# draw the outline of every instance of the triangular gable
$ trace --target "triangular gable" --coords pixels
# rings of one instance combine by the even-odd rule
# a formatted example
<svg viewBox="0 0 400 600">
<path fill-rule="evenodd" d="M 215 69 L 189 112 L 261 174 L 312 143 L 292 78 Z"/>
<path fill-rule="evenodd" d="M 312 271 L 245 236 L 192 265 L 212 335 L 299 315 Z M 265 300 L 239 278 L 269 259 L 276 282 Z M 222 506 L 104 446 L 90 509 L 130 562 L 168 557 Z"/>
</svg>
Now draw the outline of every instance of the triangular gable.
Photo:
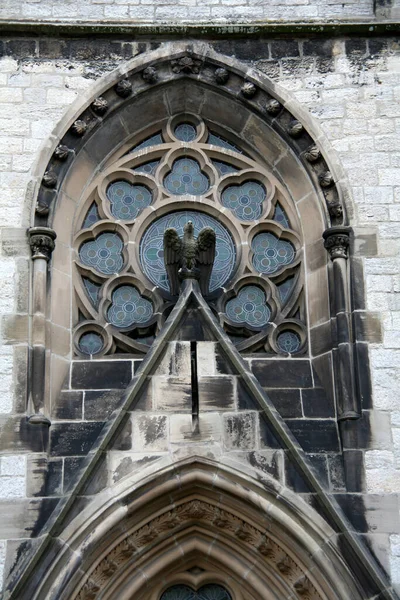
<svg viewBox="0 0 400 600">
<path fill-rule="evenodd" d="M 396 598 L 375 560 L 354 531 L 334 498 L 326 491 L 311 465 L 308 457 L 247 364 L 219 324 L 212 311 L 202 296 L 197 281 L 189 279 L 184 281 L 179 299 L 162 329 L 129 385 L 124 392 L 120 406 L 112 415 L 103 428 L 95 443 L 85 458 L 80 474 L 68 494 L 61 499 L 42 530 L 40 538 L 35 541 L 34 550 L 25 563 L 17 566 L 13 574 L 11 584 L 5 594 L 5 599 L 21 598 L 20 594 L 39 561 L 43 560 L 53 541 L 61 531 L 73 512 L 78 497 L 82 495 L 92 476 L 98 469 L 105 452 L 111 445 L 123 424 L 128 412 L 132 411 L 140 399 L 142 390 L 148 378 L 154 372 L 163 356 L 167 345 L 172 340 L 185 338 L 192 325 L 187 326 L 189 313 L 195 310 L 202 326 L 198 329 L 206 333 L 206 339 L 214 339 L 219 345 L 234 372 L 239 375 L 248 395 L 262 412 L 267 426 L 289 456 L 295 468 L 315 496 L 319 509 L 333 528 L 341 534 L 344 554 L 351 557 L 353 570 L 374 589 L 381 590 L 381 598 Z"/>
</svg>

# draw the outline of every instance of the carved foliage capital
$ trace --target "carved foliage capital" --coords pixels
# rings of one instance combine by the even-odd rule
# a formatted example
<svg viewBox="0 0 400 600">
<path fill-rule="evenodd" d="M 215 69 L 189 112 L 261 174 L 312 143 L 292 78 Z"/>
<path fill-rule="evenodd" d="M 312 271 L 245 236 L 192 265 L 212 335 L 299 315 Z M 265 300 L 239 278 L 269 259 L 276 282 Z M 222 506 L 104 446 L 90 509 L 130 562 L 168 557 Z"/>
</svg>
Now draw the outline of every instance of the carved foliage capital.
<svg viewBox="0 0 400 600">
<path fill-rule="evenodd" d="M 52 229 L 45 227 L 33 227 L 28 230 L 29 242 L 33 259 L 38 259 L 40 258 L 49 261 L 55 246 L 56 233 Z"/>
<path fill-rule="evenodd" d="M 325 231 L 323 235 L 324 239 L 324 245 L 329 253 L 332 260 L 339 258 L 348 258 L 348 250 L 350 242 L 350 232 L 349 228 L 334 227 Z"/>
</svg>

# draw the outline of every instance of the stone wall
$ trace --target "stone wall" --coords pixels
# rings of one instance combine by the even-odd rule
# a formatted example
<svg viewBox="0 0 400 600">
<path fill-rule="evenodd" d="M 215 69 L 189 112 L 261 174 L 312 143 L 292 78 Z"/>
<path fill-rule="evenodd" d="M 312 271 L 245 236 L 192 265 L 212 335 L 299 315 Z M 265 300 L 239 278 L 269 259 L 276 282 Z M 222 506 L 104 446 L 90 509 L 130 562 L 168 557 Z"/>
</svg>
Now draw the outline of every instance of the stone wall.
<svg viewBox="0 0 400 600">
<path fill-rule="evenodd" d="M 130 19 L 135 22 L 161 23 L 166 21 L 207 22 L 220 22 L 260 20 L 326 19 L 339 18 L 369 18 L 374 16 L 374 0 L 332 0 L 328 2 L 324 0 L 179 0 L 173 2 L 169 0 L 89 0 L 83 3 L 76 0 L 64 0 L 60 3 L 56 0 L 29 0 L 3 0 L 0 10 L 0 18 L 9 19 L 33 19 L 63 21 L 74 21 L 78 19 L 89 21 L 123 21 Z M 391 3 L 378 3 L 378 12 L 384 16 L 391 16 L 390 8 Z"/>
<path fill-rule="evenodd" d="M 350 221 L 361 241 L 355 251 L 364 266 L 367 308 L 379 315 L 383 329 L 382 343 L 370 345 L 374 399 L 374 408 L 382 411 L 391 419 L 392 437 L 379 438 L 366 447 L 365 460 L 368 491 L 373 494 L 400 494 L 400 277 L 399 273 L 400 231 L 400 50 L 398 42 L 392 38 L 340 39 L 214 41 L 215 50 L 253 65 L 292 93 L 294 98 L 318 121 L 343 164 L 354 195 Z M 29 254 L 25 232 L 31 221 L 32 205 L 30 178 L 40 152 L 52 131 L 75 100 L 79 106 L 81 94 L 96 80 L 128 59 L 155 46 L 158 42 L 118 40 L 56 40 L 43 38 L 7 39 L 0 43 L 0 206 L 1 240 L 0 285 L 2 292 L 0 302 L 2 342 L 0 368 L 0 408 L 3 414 L 1 423 L 6 432 L 12 422 L 11 415 L 24 412 L 28 329 L 28 274 Z M 30 450 L 21 443 L 9 448 L 0 463 L 0 498 L 17 506 L 25 494 L 25 472 L 33 467 L 24 461 Z M 21 8 L 35 7 L 34 18 L 57 18 L 50 3 L 7 2 L 0 10 L 1 17 L 28 17 Z M 391 567 L 394 582 L 400 584 L 400 536 L 393 534 Z M 133 4 L 93 2 L 91 7 L 102 12 L 112 8 L 133 9 Z M 71 7 L 70 17 L 76 17 L 77 3 L 64 3 L 63 8 Z M 350 3 L 346 5 L 370 10 L 370 3 Z M 306 2 L 293 8 L 304 9 L 311 6 Z M 145 18 L 153 19 L 155 7 L 150 5 L 152 14 Z M 189 4 L 181 2 L 186 14 Z M 202 2 L 210 11 L 215 6 Z M 86 18 L 96 18 L 95 11 Z M 246 8 L 257 8 L 250 2 Z M 42 7 L 50 12 L 40 14 Z M 0 563 L 3 546 L 0 542 Z"/>
</svg>

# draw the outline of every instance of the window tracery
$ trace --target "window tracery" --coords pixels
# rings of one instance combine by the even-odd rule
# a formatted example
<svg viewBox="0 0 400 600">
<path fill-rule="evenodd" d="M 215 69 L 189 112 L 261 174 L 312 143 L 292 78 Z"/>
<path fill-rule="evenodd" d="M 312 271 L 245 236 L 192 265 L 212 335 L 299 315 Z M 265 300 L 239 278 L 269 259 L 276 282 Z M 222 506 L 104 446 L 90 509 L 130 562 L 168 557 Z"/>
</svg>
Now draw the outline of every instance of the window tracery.
<svg viewBox="0 0 400 600">
<path fill-rule="evenodd" d="M 197 115 L 173 116 L 156 131 L 142 134 L 125 155 L 111 159 L 88 193 L 81 211 L 75 238 L 77 302 L 81 317 L 75 331 L 74 345 L 78 355 L 95 357 L 112 352 L 144 353 L 155 338 L 176 298 L 171 297 L 163 259 L 163 235 L 166 227 L 174 227 L 182 236 L 184 224 L 192 220 L 196 236 L 204 226 L 211 226 L 217 234 L 216 257 L 210 283 L 209 303 L 239 350 L 286 354 L 293 354 L 304 351 L 306 346 L 305 313 L 303 303 L 302 243 L 296 210 L 284 187 L 257 156 L 252 157 L 240 149 L 238 140 L 231 141 Z"/>
<path fill-rule="evenodd" d="M 194 590 L 186 585 L 175 585 L 169 588 L 161 596 L 160 600 L 233 600 L 231 595 L 223 586 L 216 584 L 208 584 L 203 586 L 197 591 Z"/>
</svg>

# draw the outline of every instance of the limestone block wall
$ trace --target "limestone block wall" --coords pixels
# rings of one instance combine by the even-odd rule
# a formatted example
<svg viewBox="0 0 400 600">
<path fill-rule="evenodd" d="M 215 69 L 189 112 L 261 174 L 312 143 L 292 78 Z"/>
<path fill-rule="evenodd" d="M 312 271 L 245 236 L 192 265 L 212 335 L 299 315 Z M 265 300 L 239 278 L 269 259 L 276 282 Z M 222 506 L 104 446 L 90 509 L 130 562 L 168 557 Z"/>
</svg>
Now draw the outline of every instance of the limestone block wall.
<svg viewBox="0 0 400 600">
<path fill-rule="evenodd" d="M 336 19 L 356 18 L 363 19 L 373 17 L 392 17 L 396 10 L 389 2 L 379 3 L 377 8 L 372 0 L 308 0 L 178 0 L 174 2 L 170 0 L 91 0 L 82 3 L 76 0 L 40 0 L 3 0 L 0 10 L 0 19 L 16 19 L 68 21 L 82 20 L 89 21 L 125 21 L 129 19 L 135 22 L 161 23 L 166 21 L 205 22 L 216 22 L 225 23 L 239 20 L 243 22 L 251 20 Z"/>
<path fill-rule="evenodd" d="M 345 168 L 353 195 L 350 220 L 360 240 L 355 251 L 364 270 L 367 308 L 379 316 L 382 326 L 382 341 L 370 344 L 374 407 L 391 420 L 391 435 L 366 445 L 364 456 L 367 477 L 366 490 L 371 494 L 391 496 L 400 493 L 400 243 L 400 50 L 398 41 L 393 38 L 345 39 L 337 38 L 292 40 L 248 39 L 211 41 L 217 51 L 237 58 L 261 70 L 292 93 L 293 97 L 318 121 Z M 0 212 L 1 238 L 0 277 L 1 348 L 0 353 L 0 425 L 7 441 L 0 464 L 0 498 L 3 505 L 21 506 L 27 489 L 26 472 L 32 473 L 32 449 L 24 444 L 23 431 L 18 438 L 13 435 L 16 423 L 25 410 L 28 330 L 28 281 L 29 253 L 25 230 L 31 224 L 32 202 L 30 179 L 41 149 L 74 101 L 78 107 L 83 93 L 99 78 L 126 60 L 161 43 L 156 41 L 58 39 L 5 37 L 0 42 Z M 32 6 L 38 11 L 32 18 L 59 18 L 52 12 L 60 3 L 6 2 L 0 8 L 1 18 L 29 18 L 21 12 Z M 393 581 L 400 584 L 400 535 L 393 533 L 391 566 Z M 124 7 L 131 14 L 133 3 L 97 3 L 93 0 L 91 18 L 95 19 L 96 9 L 104 16 L 106 9 Z M 0 564 L 5 555 L 5 540 L 24 536 L 6 525 L 0 531 Z M 79 11 L 85 7 L 63 1 L 62 6 Z M 344 6 L 369 7 L 369 2 L 349 3 Z M 208 11 L 226 4 L 219 5 L 201 3 Z M 293 6 L 292 10 L 310 7 L 311 2 Z M 141 426 L 139 419 L 132 423 L 140 436 Z M 37 451 L 46 440 L 37 440 Z M 43 8 L 50 11 L 42 15 L 38 12 Z M 181 3 L 186 12 L 190 5 Z M 255 8 L 250 1 L 245 7 Z M 320 8 L 314 1 L 311 8 Z M 54 498 L 61 492 L 53 490 Z"/>
</svg>

